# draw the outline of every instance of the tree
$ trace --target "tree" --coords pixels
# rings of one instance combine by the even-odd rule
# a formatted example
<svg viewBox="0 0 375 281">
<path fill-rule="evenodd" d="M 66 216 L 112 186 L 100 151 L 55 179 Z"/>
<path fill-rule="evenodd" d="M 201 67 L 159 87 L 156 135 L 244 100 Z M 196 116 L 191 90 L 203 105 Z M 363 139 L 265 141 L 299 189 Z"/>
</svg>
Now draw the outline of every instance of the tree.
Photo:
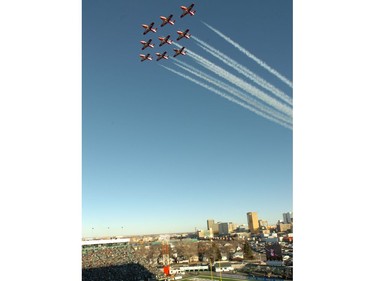
<svg viewBox="0 0 375 281">
<path fill-rule="evenodd" d="M 244 248 L 243 246 L 244 259 L 253 259 L 254 257 L 253 253 L 248 243 L 245 240 Z"/>
<path fill-rule="evenodd" d="M 212 243 L 212 245 L 210 253 L 210 258 L 212 261 L 221 260 L 222 258 L 221 253 L 216 243 L 214 243 L 216 242 Z"/>
</svg>

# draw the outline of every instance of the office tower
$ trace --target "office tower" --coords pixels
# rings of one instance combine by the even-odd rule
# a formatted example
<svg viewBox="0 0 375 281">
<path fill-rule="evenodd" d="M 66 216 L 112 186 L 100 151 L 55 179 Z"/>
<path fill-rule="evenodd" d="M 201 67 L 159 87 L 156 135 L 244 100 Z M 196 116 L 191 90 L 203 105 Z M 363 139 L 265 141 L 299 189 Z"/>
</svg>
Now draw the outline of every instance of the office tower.
<svg viewBox="0 0 375 281">
<path fill-rule="evenodd" d="M 231 222 L 229 222 L 229 233 L 230 233 L 234 232 L 237 227 L 237 225 Z"/>
<path fill-rule="evenodd" d="M 225 222 L 227 223 L 220 223 L 219 226 L 219 235 L 228 235 L 229 233 L 229 223 Z"/>
<path fill-rule="evenodd" d="M 283 213 L 283 220 L 285 224 L 289 224 L 292 223 L 293 215 L 293 213 L 291 212 L 286 212 L 288 213 Z"/>
<path fill-rule="evenodd" d="M 258 233 L 259 228 L 258 217 L 256 212 L 249 212 L 248 211 L 247 216 L 249 231 L 252 233 Z"/>
<path fill-rule="evenodd" d="M 217 230 L 219 235 L 227 235 L 233 232 L 234 232 L 236 225 L 231 222 L 220 222 L 216 224 L 218 226 L 218 230 Z"/>
<path fill-rule="evenodd" d="M 214 224 L 215 224 L 213 219 L 209 219 L 208 221 L 207 219 L 207 230 L 214 229 Z"/>
<path fill-rule="evenodd" d="M 213 229 L 213 234 L 219 234 L 219 226 L 220 222 L 216 223 L 214 223 L 213 226 L 212 231 Z"/>
</svg>

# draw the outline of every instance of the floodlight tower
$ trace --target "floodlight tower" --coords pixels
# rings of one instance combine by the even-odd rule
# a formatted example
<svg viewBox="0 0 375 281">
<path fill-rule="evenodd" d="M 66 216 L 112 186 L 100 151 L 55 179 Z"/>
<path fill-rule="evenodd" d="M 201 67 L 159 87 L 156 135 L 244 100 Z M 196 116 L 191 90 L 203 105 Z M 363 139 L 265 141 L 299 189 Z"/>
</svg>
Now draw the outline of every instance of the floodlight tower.
<svg viewBox="0 0 375 281">
<path fill-rule="evenodd" d="M 168 239 L 166 238 L 164 238 L 161 245 L 161 250 L 163 257 L 163 261 L 164 275 L 166 276 L 170 276 L 170 272 L 169 255 L 169 246 Z"/>
</svg>

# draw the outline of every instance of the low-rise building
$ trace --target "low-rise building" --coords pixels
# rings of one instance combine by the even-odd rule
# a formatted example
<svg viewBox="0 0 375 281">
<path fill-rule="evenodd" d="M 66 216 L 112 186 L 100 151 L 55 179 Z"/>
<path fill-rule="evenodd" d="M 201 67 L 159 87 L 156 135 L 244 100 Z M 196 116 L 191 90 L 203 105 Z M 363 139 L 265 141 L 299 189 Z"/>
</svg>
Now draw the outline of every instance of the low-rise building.
<svg viewBox="0 0 375 281">
<path fill-rule="evenodd" d="M 238 252 L 233 253 L 231 259 L 234 260 L 243 260 L 244 256 L 243 252 L 242 251 L 238 251 Z"/>
<path fill-rule="evenodd" d="M 189 263 L 194 263 L 199 261 L 199 259 L 198 255 L 194 255 L 189 258 Z"/>
<path fill-rule="evenodd" d="M 280 232 L 285 232 L 292 229 L 292 224 L 282 223 L 281 223 L 277 225 L 277 229 L 278 227 L 277 231 Z"/>
<path fill-rule="evenodd" d="M 213 232 L 211 227 L 209 230 L 198 230 L 197 233 L 198 238 L 203 239 L 213 238 Z"/>
<path fill-rule="evenodd" d="M 185 272 L 192 272 L 201 271 L 205 271 L 209 270 L 209 266 L 207 265 L 193 265 L 195 266 L 190 266 L 174 267 L 170 269 L 170 273 L 173 274 L 185 274 Z"/>
<path fill-rule="evenodd" d="M 226 272 L 233 271 L 234 269 L 231 264 L 232 263 L 224 262 L 215 262 L 213 266 L 214 271 L 217 272 Z"/>
</svg>

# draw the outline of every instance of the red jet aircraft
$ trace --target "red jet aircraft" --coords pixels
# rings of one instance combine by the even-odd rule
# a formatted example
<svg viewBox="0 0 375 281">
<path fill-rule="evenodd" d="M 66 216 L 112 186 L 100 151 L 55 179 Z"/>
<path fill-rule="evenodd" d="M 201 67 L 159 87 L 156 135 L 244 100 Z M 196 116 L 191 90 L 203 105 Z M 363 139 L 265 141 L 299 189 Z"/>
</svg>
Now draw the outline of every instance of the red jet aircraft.
<svg viewBox="0 0 375 281">
<path fill-rule="evenodd" d="M 184 51 L 185 47 L 180 48 L 182 49 L 174 49 L 175 53 L 173 56 L 174 57 L 175 57 L 181 54 L 182 55 L 186 55 L 186 51 Z"/>
<path fill-rule="evenodd" d="M 150 25 L 142 24 L 142 27 L 145 28 L 145 32 L 144 30 L 143 35 L 147 34 L 150 30 L 151 31 L 155 33 L 157 30 L 157 28 L 152 28 L 154 24 L 154 23 L 153 21 Z"/>
<path fill-rule="evenodd" d="M 188 7 L 182 6 L 179 7 L 184 11 L 180 17 L 181 18 L 183 18 L 185 15 L 190 14 L 192 16 L 194 16 L 196 11 L 191 9 L 194 7 L 194 3 L 192 4 Z"/>
<path fill-rule="evenodd" d="M 171 45 L 173 41 L 171 40 L 169 40 L 170 36 L 170 35 L 165 36 L 167 37 L 159 37 L 157 38 L 161 41 L 159 45 L 160 46 L 164 45 L 166 43 L 170 45 Z"/>
<path fill-rule="evenodd" d="M 158 56 L 157 62 L 158 61 L 162 59 L 168 59 L 167 52 L 166 51 L 164 52 L 162 54 L 158 53 L 155 54 Z"/>
<path fill-rule="evenodd" d="M 144 45 L 142 48 L 142 50 L 146 49 L 147 47 L 154 48 L 154 44 L 151 44 L 152 39 L 150 39 L 146 42 L 147 41 L 140 41 L 140 43 Z"/>
<path fill-rule="evenodd" d="M 152 60 L 152 58 L 149 53 L 146 55 L 142 54 L 138 55 L 142 58 L 141 61 L 142 62 L 146 60 Z"/>
<path fill-rule="evenodd" d="M 160 18 L 163 22 L 162 21 L 161 27 L 162 27 L 168 23 L 172 25 L 174 25 L 175 21 L 174 19 L 172 22 L 171 18 L 174 16 L 172 14 L 167 18 L 163 16 L 160 16 Z"/>
<path fill-rule="evenodd" d="M 191 35 L 192 34 L 187 33 L 189 32 L 189 29 L 187 29 L 183 32 L 184 31 L 177 31 L 177 32 L 179 35 L 177 39 L 177 41 L 185 37 L 185 38 L 189 39 Z"/>
</svg>

